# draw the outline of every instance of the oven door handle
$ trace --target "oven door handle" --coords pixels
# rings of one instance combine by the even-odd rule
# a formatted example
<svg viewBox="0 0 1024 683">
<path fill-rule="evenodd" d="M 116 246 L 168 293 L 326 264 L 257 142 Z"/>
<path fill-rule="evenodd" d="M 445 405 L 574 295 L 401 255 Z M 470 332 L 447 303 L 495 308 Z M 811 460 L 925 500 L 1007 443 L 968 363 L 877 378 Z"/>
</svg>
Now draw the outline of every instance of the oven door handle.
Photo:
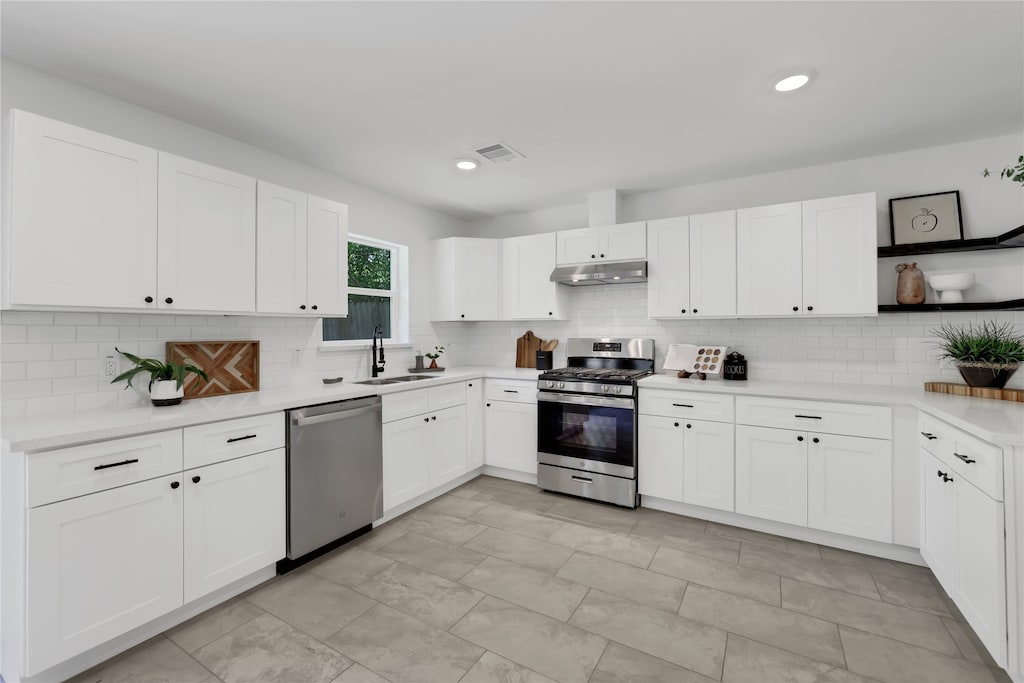
<svg viewBox="0 0 1024 683">
<path fill-rule="evenodd" d="M 619 397 L 611 397 L 599 395 L 587 395 L 567 394 L 552 392 L 540 391 L 537 395 L 537 401 L 604 407 L 613 407 L 629 409 L 634 409 L 634 400 L 631 398 Z"/>
</svg>

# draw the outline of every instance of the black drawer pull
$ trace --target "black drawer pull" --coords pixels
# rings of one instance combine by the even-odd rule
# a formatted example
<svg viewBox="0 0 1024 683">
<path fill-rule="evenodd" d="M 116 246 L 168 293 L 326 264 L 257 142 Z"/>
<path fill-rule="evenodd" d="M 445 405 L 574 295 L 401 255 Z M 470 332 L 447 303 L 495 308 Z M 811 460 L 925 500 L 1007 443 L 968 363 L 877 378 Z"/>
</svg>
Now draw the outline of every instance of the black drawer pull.
<svg viewBox="0 0 1024 683">
<path fill-rule="evenodd" d="M 694 406 L 690 404 L 685 404 L 673 403 L 672 405 L 675 407 L 693 408 Z"/>
<path fill-rule="evenodd" d="M 101 470 L 121 466 L 127 465 L 139 462 L 139 459 L 130 459 L 119 462 L 99 465 L 94 467 L 94 470 Z"/>
<path fill-rule="evenodd" d="M 796 418 L 811 419 L 820 420 L 823 418 L 820 416 L 815 416 L 809 415 L 797 414 L 793 416 Z"/>
<path fill-rule="evenodd" d="M 240 437 L 227 438 L 227 443 L 232 443 L 245 440 L 256 438 L 258 434 L 252 434 Z"/>
<path fill-rule="evenodd" d="M 518 394 L 518 390 L 510 390 L 506 389 L 502 391 L 505 393 L 511 393 Z"/>
<path fill-rule="evenodd" d="M 962 461 L 967 464 L 972 464 L 976 462 L 976 460 L 964 455 L 954 452 L 953 455 Z"/>
<path fill-rule="evenodd" d="M 172 481 L 169 486 L 173 489 L 178 489 L 180 486 L 180 482 L 176 481 Z"/>
<path fill-rule="evenodd" d="M 945 482 L 949 482 L 954 480 L 946 474 L 948 473 L 943 472 L 940 470 L 937 471 L 937 476 L 941 478 Z"/>
<path fill-rule="evenodd" d="M 195 483 L 199 483 L 201 479 L 202 478 L 198 475 L 196 475 L 192 477 L 192 482 Z"/>
<path fill-rule="evenodd" d="M 925 437 L 929 440 L 936 440 L 938 437 L 930 433 L 925 432 L 921 432 L 921 435 Z"/>
</svg>

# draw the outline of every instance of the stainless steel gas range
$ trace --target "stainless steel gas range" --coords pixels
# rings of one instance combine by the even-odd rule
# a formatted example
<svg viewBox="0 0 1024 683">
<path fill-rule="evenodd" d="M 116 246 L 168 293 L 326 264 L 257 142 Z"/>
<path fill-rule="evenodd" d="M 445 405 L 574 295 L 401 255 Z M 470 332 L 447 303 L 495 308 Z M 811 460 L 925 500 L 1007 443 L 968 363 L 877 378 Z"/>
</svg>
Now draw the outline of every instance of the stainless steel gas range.
<svg viewBox="0 0 1024 683">
<path fill-rule="evenodd" d="M 599 338 L 595 339 L 569 339 L 568 344 L 568 367 L 541 373 L 538 383 L 538 485 L 541 489 L 590 498 L 633 508 L 639 504 L 637 489 L 637 380 L 654 372 L 654 341 L 650 339 Z"/>
</svg>

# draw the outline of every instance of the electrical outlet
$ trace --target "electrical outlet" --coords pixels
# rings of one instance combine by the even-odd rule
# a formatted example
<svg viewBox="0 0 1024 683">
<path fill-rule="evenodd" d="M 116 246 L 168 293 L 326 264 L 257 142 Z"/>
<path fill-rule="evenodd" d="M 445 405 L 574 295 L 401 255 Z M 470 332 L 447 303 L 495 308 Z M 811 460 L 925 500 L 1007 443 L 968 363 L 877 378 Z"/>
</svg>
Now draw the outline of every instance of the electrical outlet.
<svg viewBox="0 0 1024 683">
<path fill-rule="evenodd" d="M 115 377 L 118 373 L 118 365 L 116 357 L 111 355 L 109 355 L 104 357 L 104 373 L 105 377 Z"/>
<path fill-rule="evenodd" d="M 302 367 L 303 363 L 303 349 L 294 349 L 292 356 L 292 366 L 297 368 Z"/>
</svg>

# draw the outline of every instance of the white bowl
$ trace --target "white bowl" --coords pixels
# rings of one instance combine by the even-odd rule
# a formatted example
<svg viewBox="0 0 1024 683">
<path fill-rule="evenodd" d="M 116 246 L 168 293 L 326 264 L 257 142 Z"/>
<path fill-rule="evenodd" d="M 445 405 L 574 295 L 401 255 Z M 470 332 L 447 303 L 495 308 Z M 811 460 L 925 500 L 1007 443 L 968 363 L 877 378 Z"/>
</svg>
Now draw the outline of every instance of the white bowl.
<svg viewBox="0 0 1024 683">
<path fill-rule="evenodd" d="M 961 272 L 935 271 L 924 273 L 926 282 L 939 294 L 939 301 L 943 303 L 956 303 L 963 302 L 963 291 L 974 285 L 976 275 L 972 272 Z"/>
</svg>

